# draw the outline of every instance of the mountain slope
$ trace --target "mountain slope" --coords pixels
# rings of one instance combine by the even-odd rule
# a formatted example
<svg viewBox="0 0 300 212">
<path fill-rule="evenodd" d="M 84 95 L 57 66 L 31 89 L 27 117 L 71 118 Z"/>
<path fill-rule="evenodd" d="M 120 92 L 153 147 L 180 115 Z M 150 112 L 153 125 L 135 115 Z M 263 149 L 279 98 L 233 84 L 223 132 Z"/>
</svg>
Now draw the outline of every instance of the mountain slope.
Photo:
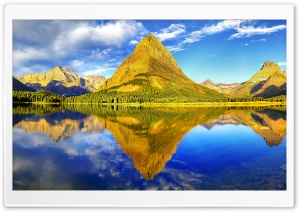
<svg viewBox="0 0 300 212">
<path fill-rule="evenodd" d="M 199 85 L 187 77 L 177 65 L 176 61 L 171 54 L 153 35 L 147 35 L 136 47 L 132 55 L 126 58 L 116 71 L 115 74 L 102 85 L 97 93 L 89 94 L 70 101 L 115 102 L 113 101 L 122 102 L 175 102 L 198 101 L 203 99 L 222 98 L 225 96 L 218 92 Z"/>
<path fill-rule="evenodd" d="M 284 75 L 284 74 L 280 67 L 276 63 L 268 61 L 266 61 L 263 65 L 261 69 L 246 82 L 242 84 L 231 92 L 229 94 L 236 97 L 248 97 L 259 90 L 262 85 L 269 77 L 277 72 L 282 75 Z"/>
<path fill-rule="evenodd" d="M 96 76 L 80 77 L 70 69 L 61 66 L 57 66 L 48 72 L 44 74 L 29 74 L 22 76 L 16 77 L 18 80 L 32 88 L 39 90 L 46 90 L 57 94 L 70 96 L 75 95 L 79 95 L 87 93 L 96 91 L 105 80 L 105 78 L 101 76 Z"/>
<path fill-rule="evenodd" d="M 34 89 L 29 87 L 21 82 L 15 78 L 13 76 L 13 91 L 26 91 L 33 92 L 36 90 Z"/>
<path fill-rule="evenodd" d="M 282 73 L 277 71 L 269 77 L 266 80 L 259 84 L 260 86 L 258 90 L 254 93 L 253 92 L 252 96 L 259 97 L 263 97 L 267 98 L 269 97 L 282 95 L 286 95 L 286 78 Z"/>
</svg>

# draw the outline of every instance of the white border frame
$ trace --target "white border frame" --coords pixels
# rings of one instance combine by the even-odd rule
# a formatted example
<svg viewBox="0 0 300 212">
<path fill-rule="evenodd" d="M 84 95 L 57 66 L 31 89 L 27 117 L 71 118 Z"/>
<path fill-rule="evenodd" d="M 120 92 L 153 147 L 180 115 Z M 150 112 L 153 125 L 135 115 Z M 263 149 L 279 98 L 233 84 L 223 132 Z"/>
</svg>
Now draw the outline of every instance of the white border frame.
<svg viewBox="0 0 300 212">
<path fill-rule="evenodd" d="M 294 6 L 289 4 L 209 4 L 113 4 L 7 4 L 4 8 L 4 100 L 4 116 L 5 120 L 4 135 L 4 204 L 7 207 L 201 207 L 293 207 L 294 203 Z M 288 81 L 287 88 L 287 191 L 281 191 L 16 191 L 12 190 L 12 93 L 12 22 L 15 19 L 76 19 L 80 20 L 89 19 L 132 19 L 136 20 L 157 19 L 175 19 L 179 20 L 190 19 L 279 19 L 287 20 L 287 77 Z"/>
</svg>

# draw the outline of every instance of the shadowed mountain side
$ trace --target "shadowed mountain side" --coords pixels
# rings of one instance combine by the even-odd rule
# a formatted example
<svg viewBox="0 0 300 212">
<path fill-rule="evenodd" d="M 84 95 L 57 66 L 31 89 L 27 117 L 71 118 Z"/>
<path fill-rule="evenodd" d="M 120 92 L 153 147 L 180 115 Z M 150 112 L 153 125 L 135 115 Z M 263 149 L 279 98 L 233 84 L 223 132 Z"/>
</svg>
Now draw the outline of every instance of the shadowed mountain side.
<svg viewBox="0 0 300 212">
<path fill-rule="evenodd" d="M 101 132 L 104 130 L 104 126 L 100 123 L 99 118 L 95 116 L 90 116 L 83 119 L 76 120 L 68 119 L 66 118 L 59 121 L 56 121 L 56 123 L 50 123 L 46 118 L 42 118 L 37 120 L 26 120 L 26 119 L 19 122 L 12 127 L 16 128 L 20 128 L 23 129 L 28 132 L 38 132 L 43 133 L 51 138 L 55 142 L 64 140 L 71 136 L 78 131 L 91 132 Z"/>
<path fill-rule="evenodd" d="M 264 88 L 275 84 L 276 86 L 280 81 L 281 85 L 286 81 L 286 77 L 285 77 L 283 72 L 279 66 L 279 65 L 273 62 L 267 61 L 263 64 L 263 65 L 261 69 L 247 81 L 245 83 L 233 90 L 230 94 L 237 97 L 247 97 L 256 92 L 262 92 L 266 94 L 264 95 L 270 97 L 278 95 L 275 91 L 275 93 L 265 92 Z"/>
<path fill-rule="evenodd" d="M 233 124 L 237 125 L 239 124 L 243 124 L 249 127 L 259 135 L 264 138 L 264 139 L 269 146 L 277 146 L 281 143 L 283 139 L 286 134 L 286 124 L 285 113 L 276 113 L 277 115 L 276 119 L 273 117 L 274 111 L 270 109 L 266 110 L 231 110 L 228 114 L 222 115 L 218 117 L 203 124 L 201 124 L 210 130 L 214 125 Z"/>
<path fill-rule="evenodd" d="M 282 95 L 286 95 L 286 76 L 282 73 L 284 72 L 276 71 L 275 73 L 270 76 L 264 81 L 260 83 L 256 86 L 252 88 L 251 92 L 250 92 L 252 96 L 259 97 L 264 97 L 266 98 L 274 96 Z"/>
<path fill-rule="evenodd" d="M 15 78 L 13 76 L 12 80 L 13 78 L 13 91 L 26 91 L 33 92 L 36 90 L 34 89 L 29 87 L 21 82 Z"/>
</svg>

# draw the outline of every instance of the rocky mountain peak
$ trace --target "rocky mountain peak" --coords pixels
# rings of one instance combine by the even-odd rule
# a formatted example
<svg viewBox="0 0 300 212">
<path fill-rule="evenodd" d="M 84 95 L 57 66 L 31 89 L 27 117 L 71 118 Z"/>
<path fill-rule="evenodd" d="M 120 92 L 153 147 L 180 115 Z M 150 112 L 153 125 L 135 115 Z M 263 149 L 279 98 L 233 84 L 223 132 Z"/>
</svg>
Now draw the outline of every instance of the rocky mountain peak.
<svg viewBox="0 0 300 212">
<path fill-rule="evenodd" d="M 278 69 L 279 67 L 277 63 L 269 61 L 268 61 L 264 62 L 264 64 L 262 66 L 261 71 L 263 69 L 270 68 L 274 68 Z"/>
<path fill-rule="evenodd" d="M 134 51 L 134 55 L 140 56 L 144 56 L 146 55 L 154 58 L 164 62 L 170 65 L 178 67 L 176 61 L 171 54 L 159 40 L 152 34 L 147 34 L 137 45 Z"/>
<path fill-rule="evenodd" d="M 266 61 L 262 66 L 262 67 L 255 75 L 254 74 L 250 80 L 252 82 L 256 82 L 260 81 L 265 80 L 270 76 L 277 72 L 281 73 L 283 76 L 283 72 L 277 63 L 268 61 Z"/>
</svg>

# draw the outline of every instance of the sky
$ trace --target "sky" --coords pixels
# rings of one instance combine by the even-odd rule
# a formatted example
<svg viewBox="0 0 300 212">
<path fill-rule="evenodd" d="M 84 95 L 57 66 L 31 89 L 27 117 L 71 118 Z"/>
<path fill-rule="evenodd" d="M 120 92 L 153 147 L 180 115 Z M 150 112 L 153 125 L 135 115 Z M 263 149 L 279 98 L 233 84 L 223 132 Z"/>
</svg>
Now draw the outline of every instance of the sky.
<svg viewBox="0 0 300 212">
<path fill-rule="evenodd" d="M 280 20 L 13 20 L 13 74 L 17 76 L 23 76 L 30 73 L 46 73 L 58 65 L 72 69 L 78 76 L 101 75 L 110 78 L 125 58 L 132 54 L 137 43 L 143 39 L 146 34 L 154 34 L 171 53 L 176 60 L 178 65 L 186 75 L 197 83 L 210 79 L 216 83 L 230 83 L 247 81 L 259 70 L 265 61 L 270 61 L 278 63 L 282 69 L 286 71 L 286 20 Z"/>
</svg>

